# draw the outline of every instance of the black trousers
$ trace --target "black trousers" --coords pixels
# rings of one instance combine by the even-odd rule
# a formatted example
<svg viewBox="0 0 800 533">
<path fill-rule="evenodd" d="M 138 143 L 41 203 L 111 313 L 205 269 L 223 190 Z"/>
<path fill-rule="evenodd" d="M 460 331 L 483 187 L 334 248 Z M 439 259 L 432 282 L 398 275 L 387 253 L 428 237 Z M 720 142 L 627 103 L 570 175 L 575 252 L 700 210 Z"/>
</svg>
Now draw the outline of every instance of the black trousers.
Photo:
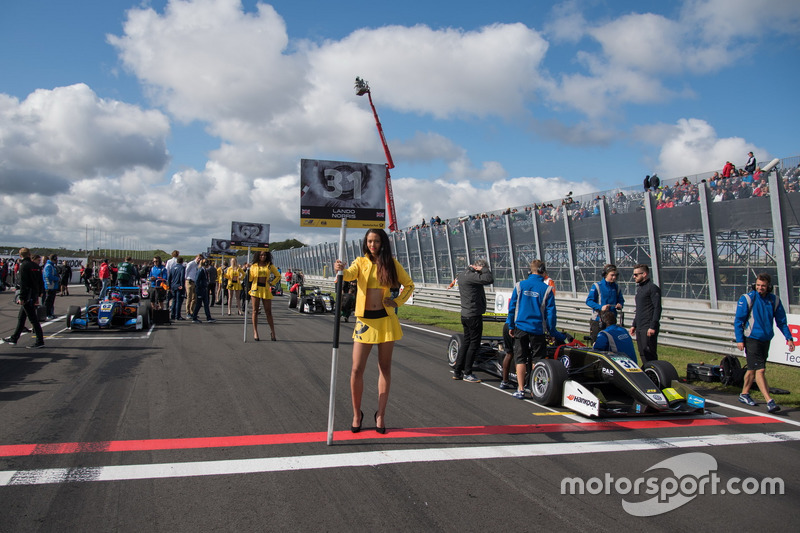
<svg viewBox="0 0 800 533">
<path fill-rule="evenodd" d="M 475 356 L 480 346 L 483 327 L 483 321 L 481 316 L 475 317 L 465 317 L 461 316 L 461 321 L 464 332 L 464 343 L 460 346 L 454 370 L 455 375 L 471 374 Z"/>
<path fill-rule="evenodd" d="M 29 300 L 20 306 L 18 317 L 18 321 L 16 329 L 12 336 L 15 340 L 19 338 L 25 327 L 26 317 L 31 323 L 38 343 L 43 343 L 43 332 L 40 323 L 36 314 L 36 308 L 33 300 Z"/>
<path fill-rule="evenodd" d="M 46 292 L 45 303 L 44 301 L 47 317 L 54 315 L 54 304 L 58 290 L 56 289 L 48 289 Z"/>
<path fill-rule="evenodd" d="M 207 321 L 212 319 L 210 312 L 209 305 L 209 295 L 208 291 L 198 291 L 193 313 L 191 316 L 193 319 L 198 320 L 198 314 L 202 305 Z"/>
<path fill-rule="evenodd" d="M 657 349 L 657 342 L 658 330 L 654 336 L 647 336 L 647 328 L 636 328 L 636 337 L 638 349 L 643 362 L 645 361 L 658 360 Z"/>
</svg>

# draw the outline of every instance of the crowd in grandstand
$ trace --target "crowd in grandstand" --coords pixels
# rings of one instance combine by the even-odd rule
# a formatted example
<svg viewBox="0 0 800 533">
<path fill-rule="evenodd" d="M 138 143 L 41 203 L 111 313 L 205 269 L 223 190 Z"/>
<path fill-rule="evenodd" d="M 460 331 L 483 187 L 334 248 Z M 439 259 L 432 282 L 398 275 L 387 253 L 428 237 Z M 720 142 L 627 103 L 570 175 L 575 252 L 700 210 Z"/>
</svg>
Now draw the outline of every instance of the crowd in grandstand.
<svg viewBox="0 0 800 533">
<path fill-rule="evenodd" d="M 561 221 L 565 215 L 575 221 L 600 215 L 601 199 L 607 204 L 610 215 L 645 210 L 645 194 L 653 195 L 656 209 L 666 209 L 699 203 L 701 187 L 705 187 L 710 201 L 718 202 L 755 197 L 765 197 L 770 195 L 768 176 L 756 163 L 751 152 L 745 166 L 738 168 L 728 161 L 721 171 L 714 172 L 710 178 L 691 179 L 687 176 L 675 181 L 674 185 L 663 182 L 655 175 L 646 177 L 643 191 L 618 190 L 611 195 L 601 194 L 581 201 L 574 199 L 571 192 L 559 202 L 534 203 L 520 208 L 508 208 L 501 212 L 470 215 L 443 221 L 439 216 L 431 217 L 429 224 L 425 221 L 409 229 L 431 228 L 436 235 L 448 231 L 454 234 L 459 233 L 463 222 L 469 227 L 480 225 L 485 220 L 488 229 L 503 226 L 503 215 L 530 217 L 530 213 L 536 213 L 539 224 Z M 800 163 L 795 167 L 782 172 L 782 183 L 786 192 L 800 192 Z"/>
</svg>

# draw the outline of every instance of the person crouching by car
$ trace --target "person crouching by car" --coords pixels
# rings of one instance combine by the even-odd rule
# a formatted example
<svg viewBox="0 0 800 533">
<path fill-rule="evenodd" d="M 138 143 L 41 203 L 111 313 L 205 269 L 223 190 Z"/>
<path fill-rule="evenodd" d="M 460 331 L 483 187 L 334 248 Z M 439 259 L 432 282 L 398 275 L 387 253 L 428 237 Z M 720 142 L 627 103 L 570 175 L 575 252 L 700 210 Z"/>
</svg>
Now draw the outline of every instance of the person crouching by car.
<svg viewBox="0 0 800 533">
<path fill-rule="evenodd" d="M 627 330 L 617 324 L 617 318 L 615 313 L 607 310 L 602 312 L 600 316 L 604 328 L 598 334 L 592 349 L 600 351 L 605 351 L 623 354 L 627 356 L 638 364 L 638 362 L 632 338 Z"/>
<path fill-rule="evenodd" d="M 166 294 L 169 286 L 168 281 L 168 273 L 165 265 L 163 265 L 160 257 L 156 256 L 153 260 L 153 264 L 149 273 L 150 287 L 152 292 L 153 310 L 162 310 L 166 299 Z"/>
</svg>

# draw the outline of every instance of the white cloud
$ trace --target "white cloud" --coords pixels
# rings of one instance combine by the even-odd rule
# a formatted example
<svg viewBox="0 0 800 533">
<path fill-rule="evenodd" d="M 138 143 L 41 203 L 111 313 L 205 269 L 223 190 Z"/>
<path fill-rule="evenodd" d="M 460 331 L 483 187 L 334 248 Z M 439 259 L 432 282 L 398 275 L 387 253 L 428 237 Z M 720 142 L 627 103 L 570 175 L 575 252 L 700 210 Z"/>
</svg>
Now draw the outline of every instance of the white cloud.
<svg viewBox="0 0 800 533">
<path fill-rule="evenodd" d="M 513 208 L 562 198 L 571 190 L 576 196 L 597 190 L 594 186 L 585 182 L 575 183 L 560 177 L 518 177 L 495 182 L 487 187 L 479 187 L 469 181 L 454 182 L 443 180 L 428 181 L 411 178 L 393 179 L 392 183 L 396 200 L 401 202 L 407 208 L 397 214 L 401 228 L 419 224 L 422 219 L 428 221 L 432 217 L 439 216 L 443 219 L 484 212 L 501 210 L 507 207 Z"/>
<path fill-rule="evenodd" d="M 554 6 L 551 11 L 552 17 L 546 27 L 546 34 L 556 42 L 562 42 L 575 43 L 582 39 L 589 26 L 578 6 L 576 0 L 569 0 Z"/>
<path fill-rule="evenodd" d="M 548 47 L 547 43 L 538 32 L 520 23 L 512 24 L 496 24 L 473 31 L 450 29 L 435 30 L 423 25 L 411 27 L 390 26 L 372 30 L 358 30 L 338 42 L 329 42 L 313 51 L 311 61 L 318 86 L 323 81 L 337 87 L 346 86 L 344 80 L 334 84 L 330 83 L 343 77 L 349 81 L 357 74 L 366 75 L 373 89 L 380 90 L 381 101 L 401 111 L 428 114 L 441 119 L 461 115 L 484 117 L 490 115 L 509 116 L 524 109 L 526 100 L 543 83 L 538 70 Z"/>
<path fill-rule="evenodd" d="M 624 106 L 659 103 L 691 92 L 669 85 L 677 74 L 701 74 L 730 66 L 762 32 L 739 32 L 741 24 L 797 35 L 798 2 L 725 0 L 689 1 L 676 17 L 632 13 L 605 21 L 587 21 L 575 1 L 557 5 L 545 34 L 574 54 L 568 66 L 556 65 L 552 74 L 543 65 L 552 48 L 541 32 L 522 24 L 494 24 L 471 30 L 392 26 L 357 30 L 339 40 L 291 43 L 284 20 L 271 6 L 259 3 L 253 12 L 244 12 L 240 0 L 170 0 L 162 13 L 145 6 L 129 10 L 121 35 L 107 37 L 125 68 L 139 80 L 152 100 L 164 113 L 98 97 L 86 84 L 36 91 L 22 101 L 0 94 L 0 186 L 20 196 L 1 195 L 0 223 L 8 236 L 31 234 L 56 243 L 76 242 L 75 228 L 102 227 L 104 231 L 141 235 L 150 244 L 172 250 L 177 244 L 203 251 L 211 238 L 225 238 L 232 219 L 270 223 L 277 240 L 299 235 L 299 158 L 384 161 L 367 98 L 354 95 L 354 76 L 366 76 L 382 113 L 416 115 L 429 122 L 415 130 L 390 132 L 392 153 L 398 165 L 393 181 L 401 227 L 435 215 L 449 217 L 559 198 L 571 190 L 577 195 L 594 191 L 595 186 L 558 177 L 510 177 L 501 161 L 481 160 L 443 133 L 448 128 L 484 128 L 483 118 L 503 119 L 497 126 L 527 124 L 537 133 L 570 145 L 601 145 L 626 136 Z M 751 148 L 761 160 L 769 155 L 739 138 L 719 139 L 711 125 L 703 120 L 687 119 L 640 128 L 633 137 L 661 148 L 657 171 L 664 177 L 719 167 L 727 158 L 738 163 Z M 170 126 L 165 113 L 184 123 L 198 122 L 220 142 L 203 166 L 164 175 Z M 410 175 L 408 168 L 433 162 L 442 172 L 427 179 Z M 318 238 L 325 233 L 302 232 L 303 240 Z M 552 115 L 539 115 L 537 97 Z"/>
<path fill-rule="evenodd" d="M 170 129 L 166 117 L 158 111 L 142 109 L 119 101 L 100 99 L 85 83 L 49 90 L 40 89 L 31 94 L 22 102 L 5 95 L 0 96 L 0 187 L 8 194 L 38 193 L 45 196 L 66 193 L 73 182 L 101 175 L 121 176 L 135 169 L 140 170 L 134 178 L 140 184 L 153 182 L 169 160 L 165 142 Z"/>
<path fill-rule="evenodd" d="M 767 150 L 752 145 L 742 138 L 738 137 L 719 138 L 714 128 L 707 121 L 692 118 L 681 119 L 674 125 L 657 124 L 639 129 L 640 138 L 661 146 L 657 167 L 658 174 L 663 178 L 669 179 L 677 177 L 721 170 L 727 160 L 739 167 L 743 167 L 747 159 L 748 152 L 753 151 L 758 161 L 772 158 Z"/>
<path fill-rule="evenodd" d="M 129 10 L 123 36 L 107 35 L 108 42 L 118 49 L 123 64 L 143 82 L 153 98 L 181 120 L 189 121 L 198 119 L 213 122 L 242 119 L 248 122 L 261 122 L 269 119 L 288 106 L 296 105 L 295 95 L 302 92 L 304 86 L 302 56 L 285 54 L 288 38 L 284 21 L 270 5 L 257 3 L 257 13 L 243 13 L 240 0 L 171 0 L 161 15 L 151 8 L 136 8 Z"/>
</svg>

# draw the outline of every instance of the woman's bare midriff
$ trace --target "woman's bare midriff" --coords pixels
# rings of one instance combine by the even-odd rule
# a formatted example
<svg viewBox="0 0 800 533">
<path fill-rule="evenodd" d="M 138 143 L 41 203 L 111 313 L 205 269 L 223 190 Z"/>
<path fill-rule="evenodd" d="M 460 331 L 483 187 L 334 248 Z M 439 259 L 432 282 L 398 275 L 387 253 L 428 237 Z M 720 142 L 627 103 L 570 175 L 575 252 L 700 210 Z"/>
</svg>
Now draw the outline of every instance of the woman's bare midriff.
<svg viewBox="0 0 800 533">
<path fill-rule="evenodd" d="M 366 290 L 365 309 L 368 310 L 379 310 L 384 309 L 383 298 L 384 290 L 376 288 L 370 288 Z"/>
</svg>

